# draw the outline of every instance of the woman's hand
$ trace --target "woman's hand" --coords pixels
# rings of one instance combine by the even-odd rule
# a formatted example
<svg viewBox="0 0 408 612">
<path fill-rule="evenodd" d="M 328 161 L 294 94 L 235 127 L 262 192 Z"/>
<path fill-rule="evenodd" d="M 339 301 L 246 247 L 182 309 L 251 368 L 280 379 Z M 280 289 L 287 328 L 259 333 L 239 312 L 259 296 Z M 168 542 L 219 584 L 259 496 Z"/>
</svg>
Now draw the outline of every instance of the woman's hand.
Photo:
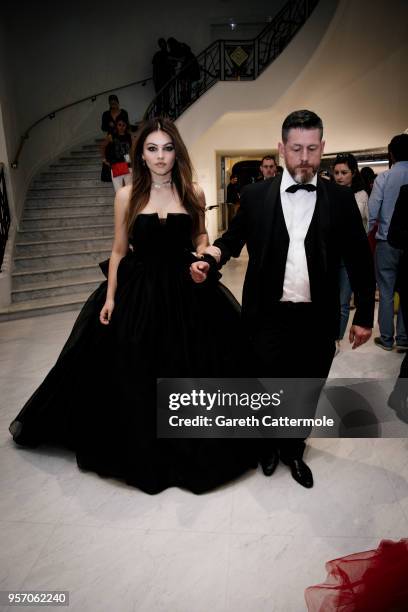
<svg viewBox="0 0 408 612">
<path fill-rule="evenodd" d="M 191 264 L 190 269 L 190 273 L 191 277 L 195 283 L 199 284 L 205 281 L 207 277 L 208 273 L 210 267 L 208 262 L 203 261 L 198 261 Z"/>
<path fill-rule="evenodd" d="M 99 316 L 100 323 L 104 325 L 108 325 L 111 319 L 112 314 L 114 307 L 114 300 L 112 299 L 106 299 L 105 303 L 100 313 L 100 318 Z"/>
</svg>

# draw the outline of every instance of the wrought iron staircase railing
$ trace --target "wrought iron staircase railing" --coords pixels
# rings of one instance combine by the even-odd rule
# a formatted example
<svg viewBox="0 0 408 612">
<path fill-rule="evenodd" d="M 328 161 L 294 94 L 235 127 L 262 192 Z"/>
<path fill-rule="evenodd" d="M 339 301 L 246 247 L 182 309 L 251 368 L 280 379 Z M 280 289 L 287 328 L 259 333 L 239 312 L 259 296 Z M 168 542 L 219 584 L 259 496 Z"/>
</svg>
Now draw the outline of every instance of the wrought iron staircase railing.
<svg viewBox="0 0 408 612">
<path fill-rule="evenodd" d="M 3 163 L 0 163 L 0 273 L 3 261 L 10 225 L 10 213 L 8 201 L 7 190 L 5 176 L 5 167 Z"/>
<path fill-rule="evenodd" d="M 312 13 L 319 0 L 289 0 L 274 18 L 260 33 L 255 39 L 245 40 L 218 40 L 210 45 L 194 59 L 189 62 L 170 80 L 163 87 L 157 94 L 144 113 L 144 119 L 165 115 L 175 120 L 190 106 L 218 81 L 254 80 L 261 74 L 270 63 L 276 59 L 297 33 Z M 193 81 L 191 77 L 195 73 L 200 77 Z"/>
</svg>

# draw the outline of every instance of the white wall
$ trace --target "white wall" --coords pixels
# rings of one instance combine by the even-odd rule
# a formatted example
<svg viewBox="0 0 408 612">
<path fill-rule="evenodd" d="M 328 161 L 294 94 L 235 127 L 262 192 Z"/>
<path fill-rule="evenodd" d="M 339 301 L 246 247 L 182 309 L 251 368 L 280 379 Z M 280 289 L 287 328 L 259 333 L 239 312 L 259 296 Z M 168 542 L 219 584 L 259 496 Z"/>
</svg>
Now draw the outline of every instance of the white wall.
<svg viewBox="0 0 408 612">
<path fill-rule="evenodd" d="M 217 150 L 232 153 L 244 150 L 274 148 L 279 140 L 282 121 L 289 112 L 301 108 L 311 108 L 323 118 L 325 128 L 326 152 L 343 151 L 385 146 L 394 134 L 403 132 L 408 126 L 408 88 L 406 75 L 408 3 L 404 0 L 390 0 L 386 3 L 380 0 L 323 0 L 308 21 L 282 55 L 254 83 L 218 83 L 178 120 L 177 124 L 188 145 L 198 176 L 210 204 L 216 201 L 216 174 L 215 167 Z M 209 215 L 209 230 L 213 237 L 216 230 L 215 216 Z"/>
</svg>

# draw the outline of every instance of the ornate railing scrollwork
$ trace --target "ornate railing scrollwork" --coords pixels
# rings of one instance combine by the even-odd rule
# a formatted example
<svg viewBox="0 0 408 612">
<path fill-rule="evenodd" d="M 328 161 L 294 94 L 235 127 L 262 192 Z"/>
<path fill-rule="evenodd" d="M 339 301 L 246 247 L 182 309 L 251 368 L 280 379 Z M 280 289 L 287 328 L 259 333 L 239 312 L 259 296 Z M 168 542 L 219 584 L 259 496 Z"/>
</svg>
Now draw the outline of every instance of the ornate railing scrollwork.
<svg viewBox="0 0 408 612">
<path fill-rule="evenodd" d="M 256 79 L 274 59 L 279 56 L 308 18 L 318 3 L 318 0 L 289 0 L 274 18 L 260 33 L 254 40 L 217 40 L 187 64 L 170 80 L 161 89 L 148 107 L 144 115 L 145 119 L 161 115 L 165 115 L 175 120 L 204 93 L 218 81 L 246 81 Z M 192 79 L 192 74 L 199 78 Z"/>
</svg>

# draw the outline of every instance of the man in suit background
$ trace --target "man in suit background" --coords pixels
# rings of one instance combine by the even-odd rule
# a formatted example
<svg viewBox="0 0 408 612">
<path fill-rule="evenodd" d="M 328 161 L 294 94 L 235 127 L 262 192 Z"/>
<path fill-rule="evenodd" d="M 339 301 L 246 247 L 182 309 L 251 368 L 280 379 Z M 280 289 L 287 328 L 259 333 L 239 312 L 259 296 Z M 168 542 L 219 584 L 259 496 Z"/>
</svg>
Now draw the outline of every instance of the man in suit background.
<svg viewBox="0 0 408 612">
<path fill-rule="evenodd" d="M 355 297 L 356 310 L 349 337 L 355 349 L 370 338 L 373 324 L 375 284 L 373 263 L 367 238 L 353 194 L 348 189 L 318 178 L 317 173 L 324 147 L 322 121 L 314 112 L 301 110 L 290 114 L 284 121 L 279 151 L 285 162 L 283 175 L 248 186 L 242 191 L 240 208 L 229 229 L 208 249 L 202 261 L 192 264 L 191 273 L 194 282 L 204 282 L 211 265 L 221 267 L 232 257 L 238 257 L 245 243 L 250 257 L 243 287 L 242 316 L 255 355 L 257 377 L 320 379 L 321 384 L 314 398 L 314 411 L 317 405 L 318 396 L 328 375 L 335 352 L 335 340 L 338 334 L 340 312 L 339 289 L 339 266 L 343 257 Z M 265 475 L 271 475 L 280 460 L 289 466 L 294 479 L 307 488 L 314 486 L 312 472 L 302 458 L 305 447 L 304 439 L 295 438 L 261 439 L 259 446 L 259 457 Z M 310 406 L 306 412 L 310 416 Z"/>
<path fill-rule="evenodd" d="M 267 180 L 276 176 L 277 172 L 277 166 L 275 158 L 273 155 L 268 155 L 263 157 L 261 161 L 260 169 L 261 175 L 259 179 L 260 181 Z"/>
</svg>

